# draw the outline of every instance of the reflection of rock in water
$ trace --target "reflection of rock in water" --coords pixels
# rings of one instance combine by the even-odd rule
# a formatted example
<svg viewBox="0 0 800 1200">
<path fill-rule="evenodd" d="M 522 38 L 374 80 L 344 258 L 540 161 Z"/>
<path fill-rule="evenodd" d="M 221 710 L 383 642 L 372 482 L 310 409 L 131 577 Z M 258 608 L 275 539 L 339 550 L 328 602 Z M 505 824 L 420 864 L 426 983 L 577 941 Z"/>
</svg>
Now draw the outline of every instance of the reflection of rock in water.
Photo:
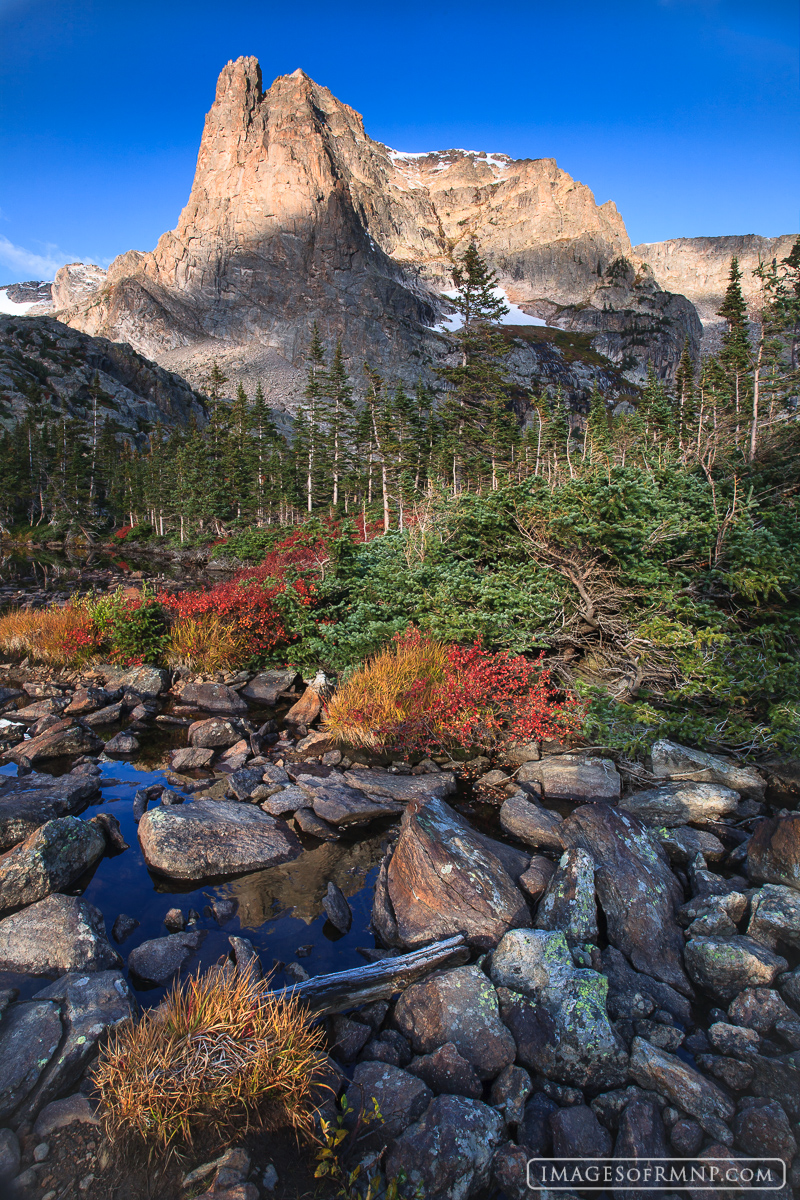
<svg viewBox="0 0 800 1200">
<path fill-rule="evenodd" d="M 384 833 L 352 844 L 340 842 L 324 843 L 290 863 L 251 874 L 231 882 L 218 891 L 238 900 L 238 913 L 242 928 L 256 928 L 288 909 L 293 909 L 293 915 L 309 924 L 322 913 L 322 902 L 329 880 L 335 882 L 348 897 L 355 895 L 364 885 L 367 872 L 379 863 L 382 857 L 381 844 L 385 837 Z"/>
</svg>

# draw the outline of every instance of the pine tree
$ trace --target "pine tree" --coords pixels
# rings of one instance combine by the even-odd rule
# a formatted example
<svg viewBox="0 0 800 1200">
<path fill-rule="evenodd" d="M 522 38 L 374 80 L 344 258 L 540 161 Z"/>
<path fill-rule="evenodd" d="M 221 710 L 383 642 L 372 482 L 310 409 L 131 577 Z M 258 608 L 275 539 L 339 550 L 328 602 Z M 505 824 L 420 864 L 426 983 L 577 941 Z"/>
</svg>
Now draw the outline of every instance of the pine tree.
<svg viewBox="0 0 800 1200">
<path fill-rule="evenodd" d="M 342 478 L 348 472 L 353 432 L 354 411 L 352 398 L 353 392 L 344 362 L 341 339 L 336 344 L 332 366 L 325 379 L 323 389 L 323 414 L 327 429 L 328 445 L 332 476 L 332 503 L 335 509 L 340 501 L 340 485 Z"/>
<path fill-rule="evenodd" d="M 611 431 L 610 433 L 608 411 L 605 399 L 600 393 L 596 381 L 590 400 L 590 410 L 587 418 L 586 435 L 587 442 L 590 449 L 590 456 L 606 455 L 609 451 L 611 446 Z"/>
<path fill-rule="evenodd" d="M 747 397 L 751 359 L 751 346 L 748 334 L 747 307 L 741 289 L 741 274 L 737 257 L 732 257 L 728 287 L 718 314 L 726 320 L 728 327 L 723 335 L 720 362 L 728 378 L 730 399 L 735 415 L 735 438 L 738 446 L 740 431 L 740 419 L 747 406 Z"/>
<path fill-rule="evenodd" d="M 455 495 L 463 485 L 463 475 L 471 470 L 480 477 L 485 450 L 489 449 L 493 486 L 497 486 L 497 472 L 507 446 L 503 437 L 497 445 L 498 432 L 510 406 L 510 389 L 500 365 L 509 348 L 497 329 L 497 324 L 509 310 L 497 293 L 497 276 L 481 257 L 473 240 L 453 270 L 453 277 L 459 292 L 453 301 L 464 323 L 453 335 L 461 352 L 460 366 L 438 368 L 437 373 L 449 386 L 443 397 L 442 418 L 452 459 L 452 487 Z"/>
</svg>

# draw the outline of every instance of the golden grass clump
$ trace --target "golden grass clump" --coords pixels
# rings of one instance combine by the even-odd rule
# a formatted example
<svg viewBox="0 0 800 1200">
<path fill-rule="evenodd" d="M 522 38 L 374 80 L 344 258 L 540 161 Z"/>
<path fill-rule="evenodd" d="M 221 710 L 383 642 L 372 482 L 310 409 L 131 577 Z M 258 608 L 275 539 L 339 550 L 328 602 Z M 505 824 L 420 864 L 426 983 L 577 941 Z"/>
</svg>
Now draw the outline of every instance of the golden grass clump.
<svg viewBox="0 0 800 1200">
<path fill-rule="evenodd" d="M 177 618 L 170 631 L 167 661 L 171 667 L 184 666 L 201 673 L 213 673 L 220 670 L 230 670 L 239 666 L 247 650 L 246 637 L 233 622 L 225 620 L 217 614 L 210 613 L 198 618 L 188 616 Z"/>
<path fill-rule="evenodd" d="M 84 608 L 71 604 L 64 607 L 13 610 L 0 617 L 0 649 L 7 653 L 31 657 L 35 660 L 60 666 L 79 664 L 91 657 L 95 649 L 94 625 L 91 617 Z"/>
<path fill-rule="evenodd" d="M 445 679 L 448 662 L 448 647 L 437 641 L 420 635 L 413 631 L 411 635 L 398 638 L 370 659 L 339 687 L 327 705 L 323 720 L 323 727 L 340 743 L 377 750 L 384 745 L 386 732 L 416 720 L 429 709 L 439 687 Z"/>
<path fill-rule="evenodd" d="M 106 1132 L 111 1142 L 142 1141 L 159 1153 L 182 1142 L 190 1145 L 195 1134 L 212 1125 L 217 1135 L 270 1120 L 287 1121 L 297 1128 L 309 1128 L 313 1087 L 325 1064 L 322 1027 L 313 1028 L 308 1010 L 295 999 L 270 992 L 269 980 L 258 980 L 252 970 L 239 970 L 223 963 L 181 984 L 176 983 L 161 1005 L 120 1027 L 101 1051 L 93 1076 L 100 1099 Z"/>
</svg>

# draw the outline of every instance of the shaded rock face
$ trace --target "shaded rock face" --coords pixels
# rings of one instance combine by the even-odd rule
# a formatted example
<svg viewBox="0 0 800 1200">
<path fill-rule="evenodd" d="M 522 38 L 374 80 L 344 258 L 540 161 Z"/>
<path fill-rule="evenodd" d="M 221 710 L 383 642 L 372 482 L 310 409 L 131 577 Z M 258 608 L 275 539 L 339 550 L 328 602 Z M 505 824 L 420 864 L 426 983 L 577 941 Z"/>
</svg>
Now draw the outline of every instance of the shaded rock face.
<svg viewBox="0 0 800 1200">
<path fill-rule="evenodd" d="M 595 862 L 595 884 L 598 900 L 606 917 L 609 942 L 629 957 L 634 967 L 686 994 L 692 993 L 683 965 L 683 938 L 674 916 L 683 899 L 682 890 L 670 868 L 665 853 L 636 818 L 603 804 L 587 804 L 575 810 L 562 824 L 562 836 L 567 846 L 583 848 Z"/>
<path fill-rule="evenodd" d="M 0 851 L 6 850 L 23 840 L 49 820 L 80 811 L 99 790 L 96 778 L 88 775 L 71 773 L 58 778 L 34 771 L 30 775 L 19 777 L 4 777 L 0 783 Z"/>
<path fill-rule="evenodd" d="M 633 253 L 622 219 L 612 201 L 598 207 L 589 189 L 569 177 L 552 159 L 525 160 L 454 150 L 409 157 L 375 142 L 365 133 L 361 117 L 300 71 L 278 78 L 265 93 L 257 59 L 242 57 L 223 68 L 203 133 L 191 195 L 175 230 L 163 235 L 153 253 L 128 252 L 115 259 L 106 275 L 87 276 L 73 265 L 58 271 L 52 298 L 63 320 L 77 328 L 127 341 L 141 351 L 187 370 L 227 343 L 260 369 L 273 398 L 292 401 L 301 389 L 296 368 L 306 348 L 311 324 L 317 319 L 326 340 L 342 336 L 346 355 L 384 369 L 418 372 L 419 355 L 447 352 L 447 342 L 430 328 L 443 312 L 438 292 L 451 286 L 451 254 L 460 254 L 472 237 L 495 268 L 511 300 L 553 323 L 603 336 L 607 354 L 619 363 L 627 351 L 645 363 L 635 337 L 624 340 L 637 320 L 650 334 L 649 357 L 666 370 L 677 362 L 685 334 L 697 344 L 701 328 L 693 308 L 683 297 L 664 293 Z"/>
<path fill-rule="evenodd" d="M 434 1099 L 418 1122 L 410 1126 L 391 1148 L 385 1167 L 387 1177 L 392 1178 L 403 1170 L 413 1187 L 419 1186 L 426 1200 L 469 1200 L 482 1194 L 489 1183 L 492 1159 L 496 1150 L 506 1139 L 504 1121 L 495 1110 L 480 1101 L 459 1096 L 443 1095 Z"/>
<path fill-rule="evenodd" d="M 787 885 L 800 891 L 800 813 L 792 813 L 761 821 L 748 845 L 747 868 L 750 877 L 753 881 Z"/>
<path fill-rule="evenodd" d="M 164 985 L 179 972 L 183 964 L 200 945 L 205 935 L 205 931 L 175 933 L 165 937 L 145 941 L 131 952 L 128 959 L 128 966 L 133 975 L 145 984 Z"/>
<path fill-rule="evenodd" d="M 638 1036 L 633 1042 L 630 1063 L 630 1075 L 643 1088 L 657 1092 L 675 1106 L 694 1117 L 706 1132 L 729 1147 L 734 1139 L 727 1124 L 735 1114 L 735 1106 L 723 1090 L 674 1055 L 666 1053 Z"/>
<path fill-rule="evenodd" d="M 145 860 L 151 869 L 172 879 L 198 880 L 258 870 L 290 861 L 303 853 L 300 842 L 287 826 L 253 806 L 224 801 L 197 800 L 181 806 L 160 807 L 146 812 L 139 824 L 138 835 Z"/>
<path fill-rule="evenodd" d="M 479 949 L 495 945 L 508 928 L 531 925 L 531 916 L 525 898 L 505 868 L 501 857 L 489 848 L 490 840 L 477 835 L 442 799 L 412 800 L 403 816 L 400 836 L 391 859 L 383 864 L 376 887 L 372 921 L 386 944 L 412 947 L 462 932 Z"/>
<path fill-rule="evenodd" d="M 120 344 L 115 330 L 111 339 L 91 336 L 50 317 L 0 317 L 0 390 L 7 399 L 13 417 L 21 418 L 27 409 L 29 388 L 43 386 L 52 394 L 54 405 L 70 417 L 84 417 L 91 403 L 93 382 L 97 377 L 114 420 L 128 436 L 136 439 L 143 424 L 184 425 L 194 419 L 202 426 L 206 420 L 205 403 L 185 380 L 150 361 L 128 345 Z M 105 281 L 105 272 L 98 269 L 94 286 Z"/>
</svg>

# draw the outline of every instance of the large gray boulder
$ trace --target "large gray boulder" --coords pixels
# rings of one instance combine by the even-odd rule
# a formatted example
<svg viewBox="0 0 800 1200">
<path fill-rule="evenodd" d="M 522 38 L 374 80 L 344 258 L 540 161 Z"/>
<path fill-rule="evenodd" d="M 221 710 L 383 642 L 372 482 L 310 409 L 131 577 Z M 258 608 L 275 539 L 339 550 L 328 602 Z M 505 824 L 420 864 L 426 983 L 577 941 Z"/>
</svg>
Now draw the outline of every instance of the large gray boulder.
<svg viewBox="0 0 800 1200">
<path fill-rule="evenodd" d="M 730 762 L 711 754 L 662 739 L 653 745 L 648 765 L 653 775 L 660 779 L 720 784 L 750 798 L 762 798 L 766 785 L 764 778 L 754 769 Z"/>
<path fill-rule="evenodd" d="M 586 804 L 575 810 L 562 824 L 562 836 L 566 846 L 583 848 L 595 862 L 595 886 L 598 900 L 606 916 L 608 940 L 625 954 L 635 967 L 689 995 L 691 987 L 683 967 L 683 937 L 675 918 L 676 910 L 683 900 L 683 892 L 671 869 L 666 855 L 644 825 L 631 815 L 605 804 Z"/>
<path fill-rule="evenodd" d="M 492 955 L 491 978 L 497 989 L 502 1020 L 512 1033 L 517 1047 L 517 1060 L 531 1071 L 576 1087 L 608 1088 L 621 1085 L 625 1079 L 627 1053 L 611 1026 L 606 1012 L 607 980 L 597 971 L 575 967 L 563 933 L 537 930 L 513 930 L 506 934 Z"/>
<path fill-rule="evenodd" d="M 47 821 L 80 811 L 99 791 L 97 777 L 82 774 L 72 773 L 55 778 L 50 775 L 34 772 L 27 776 L 11 777 L 0 776 L 0 851 L 7 850 L 22 841 Z"/>
<path fill-rule="evenodd" d="M 65 890 L 104 855 L 106 844 L 105 837 L 96 825 L 73 816 L 66 816 L 48 822 L 0 858 L 0 916 L 21 907 L 35 902 L 54 892 Z"/>
<path fill-rule="evenodd" d="M 58 1047 L 62 1036 L 62 1028 L 58 1006 L 45 1000 L 13 1005 L 0 1022 L 0 1122 L 7 1121 L 17 1107 L 31 1093 Z"/>
<path fill-rule="evenodd" d="M 435 797 L 410 801 L 401 821 L 401 832 L 393 854 L 382 865 L 376 887 L 372 921 L 385 944 L 409 948 L 462 932 L 474 946 L 486 949 L 496 944 L 506 929 L 531 925 L 531 916 L 526 901 L 507 869 L 509 848 L 500 845 L 493 851 L 491 840 L 473 830 L 442 799 Z"/>
<path fill-rule="evenodd" d="M 148 811 L 139 823 L 138 835 L 145 861 L 150 869 L 169 878 L 196 881 L 258 870 L 288 862 L 303 853 L 301 843 L 288 827 L 255 806 L 226 801 L 196 800 L 178 807 L 160 807 Z"/>
<path fill-rule="evenodd" d="M 394 1019 L 398 1029 L 408 1038 L 415 1053 L 425 1055 L 448 1043 L 452 1043 L 481 1079 L 491 1079 L 515 1060 L 515 1048 L 513 1039 L 500 1020 L 496 993 L 491 983 L 477 966 L 464 966 L 436 974 L 407 988 L 397 1002 Z"/>
<path fill-rule="evenodd" d="M 688 782 L 672 783 L 656 788 L 631 793 L 618 802 L 620 808 L 631 813 L 648 826 L 678 827 L 691 822 L 717 821 L 735 813 L 739 802 L 739 793 L 719 784 Z"/>
<path fill-rule="evenodd" d="M 536 782 L 540 784 L 545 798 L 549 800 L 582 802 L 593 801 L 614 802 L 619 799 L 621 786 L 620 776 L 611 760 L 574 754 L 564 754 L 546 757 L 537 762 L 526 763 L 517 773 L 519 783 Z"/>
<path fill-rule="evenodd" d="M 481 1101 L 453 1095 L 441 1095 L 433 1100 L 419 1121 L 412 1125 L 396 1140 L 387 1157 L 385 1171 L 387 1178 L 395 1177 L 403 1170 L 412 1188 L 418 1187 L 427 1200 L 472 1200 L 485 1192 L 490 1180 L 492 1160 L 498 1148 L 506 1139 L 505 1123 L 498 1112 Z"/>
<path fill-rule="evenodd" d="M 121 966 L 120 957 L 108 942 L 102 913 L 92 905 L 77 897 L 55 893 L 0 921 L 0 970 L 16 971 L 37 976 L 56 976 L 71 971 L 96 971 Z"/>
</svg>

